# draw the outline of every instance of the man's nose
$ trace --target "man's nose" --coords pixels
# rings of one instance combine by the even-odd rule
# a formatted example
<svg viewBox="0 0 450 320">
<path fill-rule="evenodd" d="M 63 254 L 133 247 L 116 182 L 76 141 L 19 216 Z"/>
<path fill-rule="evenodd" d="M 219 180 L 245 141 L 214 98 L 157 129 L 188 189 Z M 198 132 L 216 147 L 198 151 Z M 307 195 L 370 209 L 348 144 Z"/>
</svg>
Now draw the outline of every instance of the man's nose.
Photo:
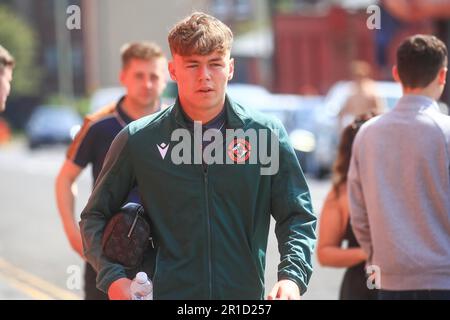
<svg viewBox="0 0 450 320">
<path fill-rule="evenodd" d="M 199 76 L 200 80 L 209 80 L 211 77 L 211 73 L 209 68 L 206 64 L 205 66 L 200 66 L 199 71 Z"/>
<path fill-rule="evenodd" d="M 147 89 L 151 89 L 153 85 L 152 81 L 150 80 L 152 79 L 146 79 L 145 82 L 145 86 Z"/>
</svg>

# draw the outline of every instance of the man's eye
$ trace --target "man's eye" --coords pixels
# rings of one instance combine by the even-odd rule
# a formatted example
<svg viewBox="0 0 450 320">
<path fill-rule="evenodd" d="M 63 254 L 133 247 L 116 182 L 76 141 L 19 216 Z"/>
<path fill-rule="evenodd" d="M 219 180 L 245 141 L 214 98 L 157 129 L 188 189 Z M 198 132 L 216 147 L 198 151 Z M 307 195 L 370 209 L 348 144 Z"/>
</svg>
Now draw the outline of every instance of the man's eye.
<svg viewBox="0 0 450 320">
<path fill-rule="evenodd" d="M 187 65 L 187 68 L 193 68 L 197 67 L 197 65 Z"/>
</svg>

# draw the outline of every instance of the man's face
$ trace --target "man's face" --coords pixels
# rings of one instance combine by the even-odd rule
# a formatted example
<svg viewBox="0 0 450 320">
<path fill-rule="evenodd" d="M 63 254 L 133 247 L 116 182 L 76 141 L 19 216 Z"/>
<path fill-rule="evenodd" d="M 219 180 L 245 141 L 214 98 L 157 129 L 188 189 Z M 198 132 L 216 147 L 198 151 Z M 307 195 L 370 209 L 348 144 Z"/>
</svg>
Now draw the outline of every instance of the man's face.
<svg viewBox="0 0 450 320">
<path fill-rule="evenodd" d="M 4 71 L 0 71 L 0 112 L 4 111 L 6 107 L 6 102 L 7 98 L 9 95 L 11 87 L 12 75 L 12 68 L 8 67 L 6 67 L 2 70 Z"/>
<path fill-rule="evenodd" d="M 200 110 L 206 110 L 216 108 L 223 106 L 226 88 L 228 81 L 232 79 L 234 68 L 234 61 L 230 57 L 230 52 L 222 53 L 214 52 L 208 55 L 198 55 L 182 56 L 174 54 L 173 59 L 169 64 L 169 69 L 172 79 L 177 82 L 180 101 L 185 108 L 190 108 Z"/>
<path fill-rule="evenodd" d="M 135 59 L 130 60 L 126 66 L 122 70 L 120 76 L 120 80 L 122 84 L 126 89 L 127 93 L 127 98 L 135 104 L 142 106 L 149 106 L 159 99 L 166 86 L 167 80 L 166 74 L 167 66 L 166 60 L 163 57 L 149 60 Z"/>
</svg>

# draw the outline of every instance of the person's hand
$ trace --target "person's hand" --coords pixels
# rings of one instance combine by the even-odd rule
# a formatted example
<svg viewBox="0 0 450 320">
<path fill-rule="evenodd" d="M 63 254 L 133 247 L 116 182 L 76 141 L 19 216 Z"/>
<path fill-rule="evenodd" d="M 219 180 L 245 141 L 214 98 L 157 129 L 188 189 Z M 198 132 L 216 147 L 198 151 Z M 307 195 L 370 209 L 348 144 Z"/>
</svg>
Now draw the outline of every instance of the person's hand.
<svg viewBox="0 0 450 320">
<path fill-rule="evenodd" d="M 297 285 L 294 281 L 286 279 L 287 280 L 281 280 L 276 283 L 267 298 L 269 300 L 300 300 L 300 293 L 299 289 Z"/>
<path fill-rule="evenodd" d="M 112 283 L 109 288 L 108 291 L 108 295 L 110 300 L 131 300 L 131 292 L 130 287 L 132 282 L 130 279 L 124 278 L 120 278 Z"/>
</svg>

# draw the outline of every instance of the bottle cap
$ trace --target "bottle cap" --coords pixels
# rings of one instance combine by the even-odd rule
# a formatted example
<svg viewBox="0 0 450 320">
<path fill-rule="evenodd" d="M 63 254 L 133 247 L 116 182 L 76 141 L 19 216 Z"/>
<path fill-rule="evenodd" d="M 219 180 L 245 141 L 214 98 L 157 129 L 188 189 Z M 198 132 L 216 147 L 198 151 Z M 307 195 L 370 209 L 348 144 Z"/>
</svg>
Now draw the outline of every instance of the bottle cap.
<svg viewBox="0 0 450 320">
<path fill-rule="evenodd" d="M 144 272 L 140 272 L 136 274 L 136 281 L 141 284 L 143 284 L 147 282 L 148 280 L 147 274 Z"/>
</svg>

